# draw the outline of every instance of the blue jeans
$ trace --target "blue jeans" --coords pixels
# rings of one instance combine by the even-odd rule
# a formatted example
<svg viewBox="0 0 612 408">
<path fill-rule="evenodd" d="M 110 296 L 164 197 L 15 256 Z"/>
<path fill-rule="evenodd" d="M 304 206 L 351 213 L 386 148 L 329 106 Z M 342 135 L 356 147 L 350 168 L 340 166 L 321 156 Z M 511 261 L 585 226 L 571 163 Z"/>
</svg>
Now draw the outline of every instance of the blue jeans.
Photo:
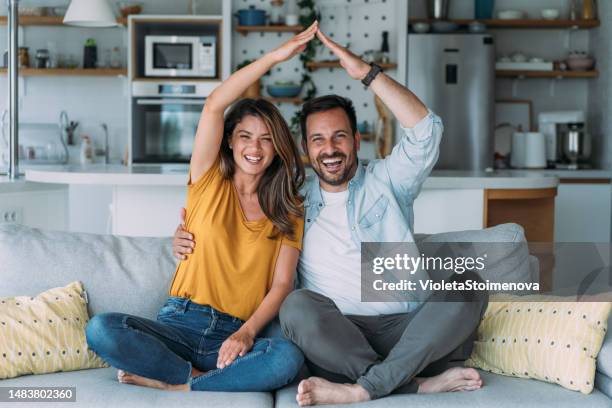
<svg viewBox="0 0 612 408">
<path fill-rule="evenodd" d="M 245 355 L 237 358 L 228 366 L 222 369 L 216 369 L 218 353 L 223 342 L 240 328 L 243 321 L 207 306 L 194 303 L 187 299 L 170 296 L 158 313 L 157 321 L 120 313 L 105 313 L 94 316 L 86 326 L 86 336 L 89 347 L 110 365 L 133 374 L 171 384 L 190 384 L 191 390 L 206 391 L 271 391 L 290 383 L 296 376 L 303 363 L 303 353 L 291 342 L 283 337 L 256 338 L 252 349 Z M 191 378 L 192 366 L 206 374 Z"/>
</svg>

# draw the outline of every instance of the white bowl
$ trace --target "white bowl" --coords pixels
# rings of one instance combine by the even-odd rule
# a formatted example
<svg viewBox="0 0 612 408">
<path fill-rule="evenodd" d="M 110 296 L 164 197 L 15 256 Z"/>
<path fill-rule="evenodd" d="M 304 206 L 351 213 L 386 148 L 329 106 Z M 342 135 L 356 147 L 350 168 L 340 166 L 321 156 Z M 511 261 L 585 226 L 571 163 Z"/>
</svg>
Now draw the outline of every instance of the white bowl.
<svg viewBox="0 0 612 408">
<path fill-rule="evenodd" d="M 525 13 L 523 11 L 515 10 L 503 10 L 498 12 L 498 18 L 501 19 L 505 20 L 522 19 L 525 17 Z"/>
<path fill-rule="evenodd" d="M 429 23 L 421 22 L 416 22 L 412 24 L 412 26 L 413 30 L 417 33 L 425 33 L 429 32 L 430 28 L 430 24 Z"/>
<path fill-rule="evenodd" d="M 560 14 L 559 10 L 557 9 L 545 9 L 541 10 L 541 15 L 543 19 L 550 20 L 554 20 L 559 18 Z"/>
</svg>

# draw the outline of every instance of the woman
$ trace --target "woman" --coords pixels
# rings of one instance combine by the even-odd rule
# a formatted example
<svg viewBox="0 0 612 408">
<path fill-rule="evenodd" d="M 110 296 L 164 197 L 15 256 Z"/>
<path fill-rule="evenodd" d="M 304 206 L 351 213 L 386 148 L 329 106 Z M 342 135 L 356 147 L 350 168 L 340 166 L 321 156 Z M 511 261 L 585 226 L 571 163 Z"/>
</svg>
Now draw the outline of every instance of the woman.
<svg viewBox="0 0 612 408">
<path fill-rule="evenodd" d="M 296 346 L 284 338 L 258 338 L 257 334 L 277 315 L 283 300 L 291 291 L 303 234 L 303 215 L 298 190 L 305 176 L 297 147 L 279 111 L 268 101 L 247 99 L 237 102 L 224 118 L 224 112 L 254 82 L 275 65 L 303 51 L 318 29 L 316 21 L 311 27 L 253 63 L 236 72 L 210 94 L 203 109 L 194 144 L 188 185 L 186 226 L 198 237 L 199 245 L 189 258 L 178 265 L 166 304 L 161 308 L 155 321 L 119 313 L 109 313 L 93 316 L 86 329 L 87 340 L 91 349 L 107 362 L 119 369 L 118 381 L 171 390 L 245 391 L 267 391 L 282 387 L 295 377 L 303 362 L 303 356 Z"/>
</svg>

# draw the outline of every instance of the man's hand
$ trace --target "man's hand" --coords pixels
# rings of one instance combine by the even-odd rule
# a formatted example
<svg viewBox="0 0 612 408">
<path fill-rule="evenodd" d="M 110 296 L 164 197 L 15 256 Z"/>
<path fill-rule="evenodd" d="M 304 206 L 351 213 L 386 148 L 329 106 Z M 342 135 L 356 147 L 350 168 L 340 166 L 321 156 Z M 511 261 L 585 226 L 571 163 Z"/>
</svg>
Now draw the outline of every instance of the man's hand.
<svg viewBox="0 0 612 408">
<path fill-rule="evenodd" d="M 306 49 L 307 43 L 313 39 L 318 28 L 318 21 L 315 21 L 310 27 L 290 39 L 277 48 L 271 51 L 269 55 L 273 58 L 275 64 L 283 62 L 288 60 Z"/>
<path fill-rule="evenodd" d="M 175 232 L 173 241 L 172 246 L 173 254 L 177 259 L 182 260 L 187 259 L 187 254 L 191 254 L 195 246 L 195 242 L 193 240 L 193 235 L 186 231 L 185 226 L 185 222 L 186 212 L 185 208 L 182 208 L 180 214 L 181 218 L 181 222 L 177 228 Z"/>
<path fill-rule="evenodd" d="M 223 342 L 218 354 L 217 367 L 221 369 L 226 367 L 232 363 L 238 356 L 244 356 L 253 347 L 254 341 L 254 335 L 243 327 L 230 336 Z"/>
<path fill-rule="evenodd" d="M 329 50 L 333 52 L 338 59 L 341 65 L 347 72 L 350 77 L 357 80 L 361 80 L 366 77 L 371 68 L 370 65 L 344 47 L 340 46 L 329 38 L 319 29 L 316 34 L 319 39 Z"/>
</svg>

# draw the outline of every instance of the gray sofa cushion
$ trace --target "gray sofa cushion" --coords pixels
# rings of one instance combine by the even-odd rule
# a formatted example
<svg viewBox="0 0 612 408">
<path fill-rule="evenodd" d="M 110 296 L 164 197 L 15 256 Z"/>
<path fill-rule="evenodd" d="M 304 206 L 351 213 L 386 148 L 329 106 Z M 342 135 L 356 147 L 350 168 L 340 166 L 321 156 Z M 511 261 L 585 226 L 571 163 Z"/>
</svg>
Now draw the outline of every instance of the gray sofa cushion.
<svg viewBox="0 0 612 408">
<path fill-rule="evenodd" d="M 608 397 L 612 398 L 612 378 L 598 371 L 597 370 L 595 378 L 595 387 L 603 393 L 607 395 Z"/>
<path fill-rule="evenodd" d="M 359 408 L 437 408 L 441 407 L 500 408 L 547 408 L 551 407 L 558 408 L 609 408 L 612 404 L 612 400 L 596 389 L 590 394 L 586 395 L 565 389 L 557 385 L 538 381 L 504 376 L 480 371 L 484 385 L 480 390 L 469 392 L 454 392 L 435 394 L 395 394 L 381 399 L 359 404 Z M 276 401 L 276 408 L 294 408 L 298 406 L 295 399 L 297 385 L 291 385 L 277 392 Z M 328 405 L 324 407 L 347 407 Z"/>
<path fill-rule="evenodd" d="M 457 256 L 480 256 L 487 255 L 486 268 L 480 275 L 484 279 L 489 279 L 496 282 L 538 282 L 539 276 L 537 258 L 531 257 L 523 229 L 519 224 L 507 223 L 480 230 L 474 230 L 451 232 L 428 235 L 418 233 L 415 237 L 415 241 L 420 250 L 427 256 L 431 256 L 433 251 L 440 246 L 432 244 L 457 243 L 478 243 L 469 247 L 453 247 L 452 252 Z"/>
<path fill-rule="evenodd" d="M 611 313 L 608 320 L 608 327 L 604 342 L 597 358 L 597 370 L 611 378 L 612 378 L 612 317 L 612 313 Z"/>
<path fill-rule="evenodd" d="M 119 383 L 116 379 L 116 370 L 111 368 L 87 370 L 21 377 L 13 379 L 0 381 L 0 387 L 22 387 L 26 386 L 35 387 L 49 386 L 58 387 L 76 387 L 76 394 L 77 404 L 44 402 L 39 404 L 28 403 L 21 405 L 25 408 L 33 406 L 49 407 L 78 407 L 113 408 L 120 407 L 124 408 L 187 407 L 230 407 L 271 408 L 275 405 L 272 393 L 234 393 L 212 392 L 173 392 Z"/>
<path fill-rule="evenodd" d="M 62 286 L 79 279 L 88 293 L 90 315 L 108 311 L 124 312 L 154 319 L 166 296 L 175 270 L 175 261 L 171 255 L 171 238 L 136 238 L 78 233 L 46 231 L 15 224 L 0 224 L 0 264 L 2 280 L 0 287 L 0 296 L 35 295 L 50 288 Z"/>
</svg>

